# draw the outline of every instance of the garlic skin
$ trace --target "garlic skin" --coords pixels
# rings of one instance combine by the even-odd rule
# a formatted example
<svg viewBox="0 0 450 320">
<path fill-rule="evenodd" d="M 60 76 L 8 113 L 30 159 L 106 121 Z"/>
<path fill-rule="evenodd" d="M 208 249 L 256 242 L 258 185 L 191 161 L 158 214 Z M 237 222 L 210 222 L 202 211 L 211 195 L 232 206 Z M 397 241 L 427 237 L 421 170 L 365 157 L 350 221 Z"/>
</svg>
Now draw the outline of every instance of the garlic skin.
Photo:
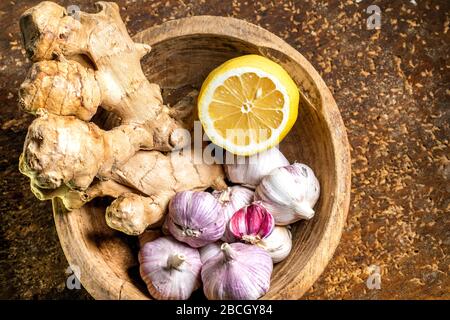
<svg viewBox="0 0 450 320">
<path fill-rule="evenodd" d="M 203 264 L 208 260 L 216 255 L 221 252 L 221 245 L 224 243 L 221 241 L 216 241 L 218 242 L 211 243 L 199 248 L 200 257 Z"/>
<path fill-rule="evenodd" d="M 289 165 L 289 161 L 285 157 L 278 148 L 274 147 L 263 152 L 250 156 L 244 158 L 244 163 L 240 163 L 235 159 L 235 164 L 225 164 L 224 166 L 228 179 L 233 182 L 249 187 L 253 189 L 259 184 L 262 178 L 270 173 L 273 169 Z"/>
<path fill-rule="evenodd" d="M 254 196 L 254 191 L 244 187 L 240 186 L 233 186 L 226 189 L 222 191 L 213 191 L 213 196 L 215 196 L 223 207 L 222 211 L 225 217 L 226 222 L 230 220 L 234 213 L 243 207 L 252 203 Z"/>
<path fill-rule="evenodd" d="M 319 198 L 320 192 L 320 185 L 312 169 L 305 164 L 295 163 L 291 165 L 274 169 L 261 182 L 255 190 L 255 200 L 261 201 L 263 206 L 274 216 L 276 225 L 287 225 L 295 222 L 301 219 L 310 219 L 314 216 L 314 212 L 313 208 Z"/>
<path fill-rule="evenodd" d="M 289 254 L 292 248 L 292 236 L 291 232 L 288 227 L 276 226 L 271 234 L 266 238 L 255 244 L 268 252 L 272 259 L 273 263 L 278 263 L 285 259 Z"/>
<path fill-rule="evenodd" d="M 274 217 L 259 203 L 256 202 L 242 208 L 235 213 L 229 221 L 228 228 L 235 238 L 253 244 L 255 244 L 261 240 L 269 236 L 273 230 L 275 225 Z"/>
<path fill-rule="evenodd" d="M 217 241 L 223 236 L 225 229 L 225 219 L 221 212 L 221 206 L 217 199 L 209 193 L 205 192 L 184 191 L 176 194 L 169 203 L 169 212 L 166 218 L 166 225 L 171 234 L 178 240 L 186 243 L 192 247 L 197 248 L 201 247 L 209 243 Z"/>
<path fill-rule="evenodd" d="M 221 191 L 213 191 L 212 195 L 217 198 L 220 203 L 222 207 L 222 214 L 224 215 L 226 226 L 234 213 L 243 207 L 248 205 L 253 202 L 254 195 L 254 191 L 244 187 L 240 186 L 232 186 L 234 187 L 229 187 L 225 190 Z M 227 227 L 224 234 L 221 239 L 226 242 L 236 242 L 237 240 L 230 231 Z"/>
<path fill-rule="evenodd" d="M 189 298 L 193 292 L 200 287 L 200 274 L 202 266 L 198 250 L 177 241 L 172 237 L 161 237 L 153 241 L 146 242 L 139 252 L 140 274 L 147 286 L 148 290 L 152 297 L 159 300 L 184 300 Z"/>
<path fill-rule="evenodd" d="M 272 260 L 267 252 L 263 249 L 256 246 L 242 243 L 225 243 L 221 245 L 221 252 L 213 257 L 207 260 L 202 267 L 201 274 L 205 296 L 210 300 L 254 300 L 259 298 L 267 292 L 270 286 L 270 280 L 273 267 Z"/>
</svg>

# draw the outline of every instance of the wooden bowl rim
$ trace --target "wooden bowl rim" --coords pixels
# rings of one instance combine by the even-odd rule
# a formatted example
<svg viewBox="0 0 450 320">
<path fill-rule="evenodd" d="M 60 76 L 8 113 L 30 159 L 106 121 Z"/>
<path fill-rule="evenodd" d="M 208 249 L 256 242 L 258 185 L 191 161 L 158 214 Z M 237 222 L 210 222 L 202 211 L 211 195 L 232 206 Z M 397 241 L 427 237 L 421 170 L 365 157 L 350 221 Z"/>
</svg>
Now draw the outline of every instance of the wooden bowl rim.
<svg viewBox="0 0 450 320">
<path fill-rule="evenodd" d="M 230 17 L 210 16 L 194 16 L 166 22 L 146 29 L 138 33 L 133 37 L 134 41 L 154 45 L 161 42 L 178 37 L 200 35 L 231 37 L 261 47 L 265 47 L 279 50 L 291 58 L 302 67 L 315 83 L 320 93 L 321 108 L 320 112 L 330 131 L 331 143 L 335 159 L 334 164 L 337 176 L 331 212 L 320 240 L 303 269 L 295 276 L 295 280 L 287 284 L 281 292 L 270 292 L 261 299 L 298 299 L 311 287 L 324 270 L 333 255 L 341 237 L 349 208 L 351 183 L 350 149 L 344 124 L 332 94 L 319 74 L 309 62 L 297 51 L 282 39 L 263 28 L 243 20 Z M 85 242 L 73 228 L 70 214 L 61 214 L 64 209 L 58 201 L 53 201 L 53 211 L 56 228 L 63 251 L 70 265 L 80 266 L 81 281 L 86 290 L 96 299 L 141 299 L 145 298 L 144 294 L 131 283 L 118 277 L 108 265 L 89 251 Z M 72 248 L 78 248 L 76 253 Z"/>
</svg>

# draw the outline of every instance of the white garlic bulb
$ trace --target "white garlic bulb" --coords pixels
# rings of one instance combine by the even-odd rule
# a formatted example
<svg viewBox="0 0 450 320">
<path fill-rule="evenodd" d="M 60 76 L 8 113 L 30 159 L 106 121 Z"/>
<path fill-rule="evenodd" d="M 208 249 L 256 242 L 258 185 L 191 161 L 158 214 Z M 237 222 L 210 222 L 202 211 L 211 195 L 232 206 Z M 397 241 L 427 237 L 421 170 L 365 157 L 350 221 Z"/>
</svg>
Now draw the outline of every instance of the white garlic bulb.
<svg viewBox="0 0 450 320">
<path fill-rule="evenodd" d="M 236 163 L 224 165 L 227 176 L 230 181 L 250 187 L 254 189 L 260 182 L 262 178 L 268 174 L 274 169 L 280 167 L 289 165 L 289 161 L 285 157 L 278 148 L 275 147 L 268 150 L 251 156 L 245 157 L 242 159 L 234 159 Z M 238 162 L 243 159 L 242 163 Z"/>
<path fill-rule="evenodd" d="M 310 219 L 314 216 L 314 212 L 313 208 L 319 198 L 320 190 L 319 183 L 311 168 L 304 164 L 296 163 L 288 166 L 277 168 L 271 171 L 270 174 L 263 178 L 261 182 L 255 190 L 255 200 L 261 201 L 263 205 L 274 217 L 276 225 L 287 225 L 295 222 L 301 219 Z"/>
<path fill-rule="evenodd" d="M 291 232 L 288 227 L 280 226 L 276 226 L 270 235 L 266 238 L 256 243 L 256 245 L 264 249 L 268 252 L 272 259 L 273 263 L 277 263 L 285 259 L 289 254 L 292 248 L 292 236 Z"/>
<path fill-rule="evenodd" d="M 254 196 L 254 191 L 244 187 L 240 186 L 234 186 L 222 191 L 215 191 L 211 194 L 219 200 L 222 207 L 222 213 L 225 219 L 225 224 L 227 225 L 232 216 L 240 209 L 252 203 Z M 230 229 L 226 228 L 224 234 L 221 239 L 227 242 L 236 242 L 237 240 L 229 230 Z"/>
</svg>

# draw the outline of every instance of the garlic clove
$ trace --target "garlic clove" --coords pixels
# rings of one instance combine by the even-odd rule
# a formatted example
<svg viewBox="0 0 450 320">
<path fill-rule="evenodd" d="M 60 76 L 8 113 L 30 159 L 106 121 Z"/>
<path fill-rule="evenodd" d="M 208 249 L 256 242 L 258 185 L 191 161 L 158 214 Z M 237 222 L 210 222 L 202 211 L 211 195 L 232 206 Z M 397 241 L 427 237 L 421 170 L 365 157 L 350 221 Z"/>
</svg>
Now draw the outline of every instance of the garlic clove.
<svg viewBox="0 0 450 320">
<path fill-rule="evenodd" d="M 225 229 L 225 220 L 221 212 L 221 206 L 217 199 L 209 193 L 205 192 L 184 191 L 176 194 L 172 199 L 169 205 L 169 212 L 166 218 L 165 225 L 173 236 L 178 240 L 186 243 L 195 248 L 201 247 L 209 243 L 215 242 L 223 236 Z"/>
<path fill-rule="evenodd" d="M 240 243 L 223 243 L 221 246 L 221 252 L 213 257 L 207 260 L 202 267 L 201 274 L 205 296 L 211 300 L 252 300 L 257 299 L 264 295 L 268 290 L 270 286 L 270 280 L 273 267 L 272 260 L 267 252 L 263 249 L 256 246 Z"/>
<path fill-rule="evenodd" d="M 221 191 L 215 191 L 211 194 L 218 200 L 222 207 L 222 213 L 225 219 L 226 226 L 234 213 L 243 207 L 252 203 L 254 196 L 254 191 L 244 187 L 240 186 L 232 186 L 234 187 L 229 187 L 225 190 Z M 230 229 L 226 228 L 222 240 L 228 242 L 234 242 L 238 241 L 229 230 Z"/>
<path fill-rule="evenodd" d="M 192 248 L 185 244 L 177 241 L 172 237 L 161 237 L 153 241 L 146 242 L 141 249 L 139 253 L 140 274 L 147 286 L 149 293 L 156 299 L 163 300 L 184 300 L 189 298 L 193 292 L 200 287 L 200 273 L 202 265 L 199 253 L 197 249 Z"/>
<path fill-rule="evenodd" d="M 253 244 L 254 244 L 270 235 L 274 228 L 275 223 L 274 218 L 260 203 L 253 203 L 253 204 L 243 207 L 234 214 L 230 220 L 228 227 L 233 236 L 240 240 Z"/>
<path fill-rule="evenodd" d="M 258 185 L 263 177 L 270 173 L 273 169 L 289 165 L 289 161 L 285 157 L 278 148 L 275 147 L 251 156 L 245 157 L 232 158 L 233 162 L 224 166 L 228 179 L 233 182 L 249 187 L 253 189 Z M 229 161 L 229 157 L 227 157 L 227 161 Z"/>
<path fill-rule="evenodd" d="M 295 222 L 301 219 L 310 219 L 314 216 L 314 212 L 313 208 L 319 198 L 320 192 L 320 185 L 312 169 L 306 165 L 297 163 L 288 166 L 277 168 L 271 171 L 270 174 L 263 178 L 261 182 L 255 190 L 255 200 L 260 201 L 265 208 L 274 216 L 276 225 L 287 225 Z"/>
<path fill-rule="evenodd" d="M 288 227 L 276 226 L 271 234 L 266 238 L 258 242 L 256 245 L 262 248 L 268 252 L 272 259 L 273 263 L 277 263 L 285 259 L 289 254 L 292 248 L 292 236 L 291 232 Z"/>
</svg>

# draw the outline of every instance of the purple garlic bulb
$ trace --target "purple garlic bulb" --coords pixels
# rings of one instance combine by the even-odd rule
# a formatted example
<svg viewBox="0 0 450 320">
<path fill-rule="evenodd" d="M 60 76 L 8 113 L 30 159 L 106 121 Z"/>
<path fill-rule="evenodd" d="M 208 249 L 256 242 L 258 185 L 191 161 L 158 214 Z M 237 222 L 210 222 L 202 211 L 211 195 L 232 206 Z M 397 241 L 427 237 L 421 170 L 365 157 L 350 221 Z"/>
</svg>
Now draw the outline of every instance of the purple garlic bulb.
<svg viewBox="0 0 450 320">
<path fill-rule="evenodd" d="M 201 275 L 204 293 L 209 300 L 251 300 L 258 299 L 267 292 L 270 286 L 270 280 L 273 267 L 272 259 L 266 251 L 257 246 L 241 243 L 225 243 L 221 245 L 221 252 L 210 258 L 205 262 L 202 268 Z"/>
<path fill-rule="evenodd" d="M 272 233 L 275 225 L 274 218 L 260 203 L 256 202 L 244 207 L 237 211 L 231 218 L 228 225 L 229 231 L 238 239 L 249 243 L 254 244 L 267 237 Z"/>
<path fill-rule="evenodd" d="M 183 300 L 188 299 L 195 290 L 200 287 L 200 272 L 202 265 L 198 250 L 177 241 L 171 237 L 162 237 L 144 244 L 139 253 L 140 273 L 141 277 L 147 285 L 148 291 L 155 299 L 162 300 Z"/>
<path fill-rule="evenodd" d="M 184 191 L 176 194 L 172 199 L 169 205 L 169 212 L 166 219 L 166 225 L 171 234 L 178 240 L 186 243 L 195 248 L 201 247 L 209 243 L 214 242 L 221 238 L 225 230 L 225 220 L 221 210 L 221 206 L 217 199 L 209 193 L 205 192 Z"/>
</svg>

